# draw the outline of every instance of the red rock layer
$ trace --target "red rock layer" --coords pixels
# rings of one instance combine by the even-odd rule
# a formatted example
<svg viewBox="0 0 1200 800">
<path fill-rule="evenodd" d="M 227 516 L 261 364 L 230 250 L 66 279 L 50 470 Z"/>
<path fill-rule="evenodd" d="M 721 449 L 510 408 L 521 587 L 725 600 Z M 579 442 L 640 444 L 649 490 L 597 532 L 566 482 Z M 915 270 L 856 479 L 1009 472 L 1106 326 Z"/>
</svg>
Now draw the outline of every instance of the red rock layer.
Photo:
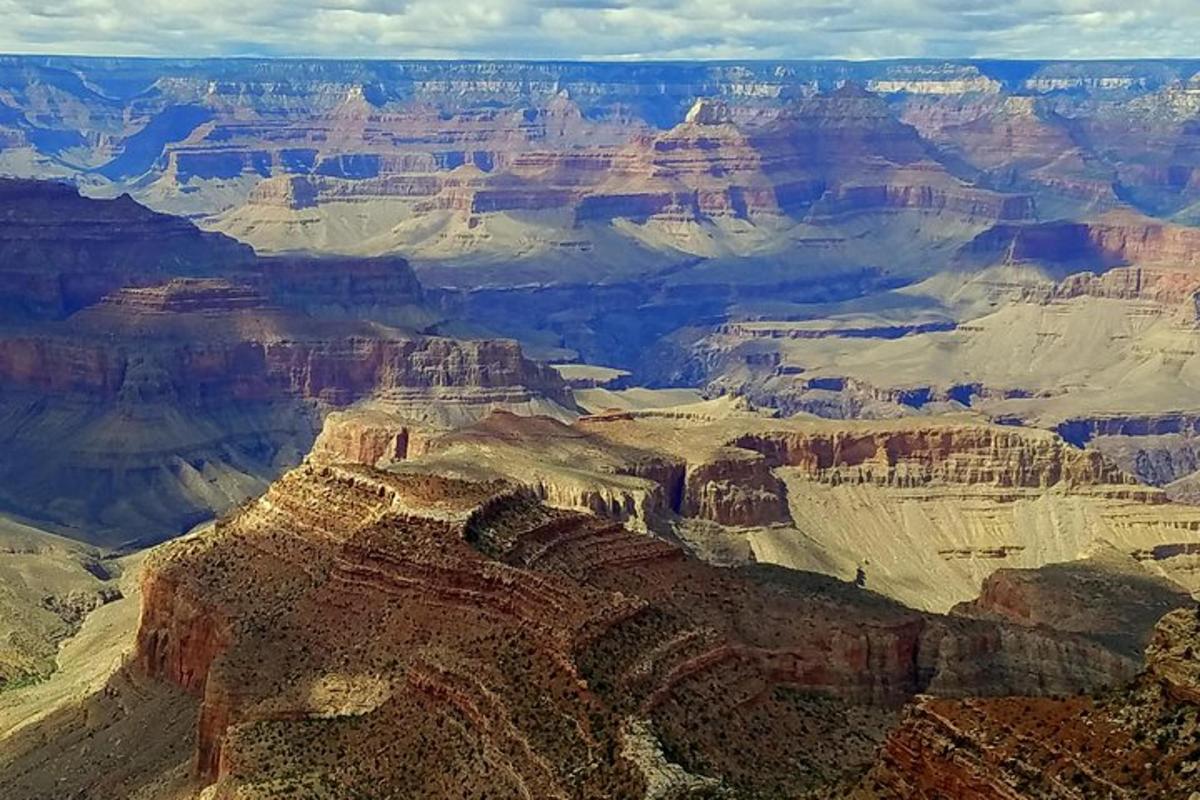
<svg viewBox="0 0 1200 800">
<path fill-rule="evenodd" d="M 691 560 L 676 547 L 588 516 L 545 509 L 526 492 L 502 483 L 466 483 L 429 473 L 390 474 L 359 467 L 307 467 L 289 474 L 256 503 L 204 534 L 176 541 L 147 563 L 135 662 L 141 670 L 201 695 L 196 773 L 221 796 L 254 793 L 286 775 L 304 774 L 332 793 L 411 791 L 427 797 L 521 796 L 560 797 L 642 797 L 649 774 L 631 754 L 630 726 L 640 719 L 667 758 L 742 791 L 773 793 L 818 787 L 848 767 L 816 754 L 831 738 L 848 743 L 877 735 L 874 712 L 937 682 L 957 690 L 954 676 L 987 674 L 1004 686 L 1077 685 L 1073 659 L 1092 667 L 1084 685 L 1100 677 L 1098 650 L 1024 631 L 1021 641 L 1059 648 L 1064 662 L 1011 661 L 1023 649 L 989 623 L 954 623 L 911 613 L 836 581 L 776 569 L 722 570 Z M 860 721 L 823 729 L 821 719 L 856 714 Z M 722 726 L 684 724 L 698 715 L 720 717 Z M 797 778 L 798 762 L 817 777 Z"/>
<path fill-rule="evenodd" d="M 1092 222 L 1052 222 L 1027 225 L 999 225 L 980 234 L 964 248 L 964 254 L 1002 259 L 1009 262 L 1085 263 L 1112 266 L 1122 265 L 1157 266 L 1182 271 L 1200 269 L 1200 230 L 1158 221 L 1132 214 L 1112 213 Z"/>
<path fill-rule="evenodd" d="M 799 467 L 814 479 L 837 482 L 856 481 L 888 483 L 939 482 L 1042 488 L 1064 483 L 1077 485 L 1132 484 L 1137 482 L 1100 453 L 1070 448 L 1057 437 L 984 425 L 934 425 L 924 428 L 907 426 L 899 430 L 807 432 L 776 432 L 743 436 L 735 444 L 764 454 L 770 464 Z"/>
<path fill-rule="evenodd" d="M 860 799 L 945 798 L 1027 800 L 1049 797 L 1092 798 L 1143 797 L 1188 800 L 1200 785 L 1196 765 L 1200 750 L 1195 738 L 1200 729 L 1200 662 L 1197 658 L 1198 617 L 1193 607 L 1164 616 L 1147 649 L 1147 670 L 1129 689 L 1101 696 L 1064 699 L 1010 698 L 959 701 L 929 698 L 919 702 L 889 739 L 879 761 L 853 796 Z"/>
<path fill-rule="evenodd" d="M 573 208 L 575 223 L 618 219 L 684 221 L 763 220 L 801 214 L 811 209 L 826 214 L 905 209 L 941 213 L 974 220 L 1024 219 L 1033 214 L 1029 197 L 985 191 L 958 180 L 931 159 L 915 130 L 899 122 L 880 98 L 847 87 L 839 91 L 804 100 L 762 125 L 741 124 L 730 107 L 720 100 L 699 100 L 682 123 L 662 133 L 640 132 L 618 148 L 610 145 L 568 149 L 528 148 L 483 170 L 469 165 L 441 177 L 438 193 L 416 205 L 419 212 L 450 210 L 469 216 L 494 212 Z M 300 190 L 281 186 L 272 192 L 295 198 Z"/>
<path fill-rule="evenodd" d="M 150 371 L 154 371 L 158 391 L 169 397 L 222 403 L 279 399 L 317 400 L 337 406 L 390 390 L 478 389 L 482 391 L 529 390 L 569 405 L 569 392 L 554 371 L 524 359 L 517 343 L 503 340 L 458 341 L 431 337 L 409 337 L 389 329 L 356 322 L 322 322 L 276 310 L 229 308 L 231 289 L 219 284 L 192 295 L 189 304 L 203 309 L 163 314 L 161 304 L 177 290 L 125 292 L 45 332 L 0 339 L 0 381 L 12 388 L 64 394 L 85 393 L 96 403 L 117 401 Z M 143 309 L 155 301 L 161 306 L 148 315 Z"/>
</svg>

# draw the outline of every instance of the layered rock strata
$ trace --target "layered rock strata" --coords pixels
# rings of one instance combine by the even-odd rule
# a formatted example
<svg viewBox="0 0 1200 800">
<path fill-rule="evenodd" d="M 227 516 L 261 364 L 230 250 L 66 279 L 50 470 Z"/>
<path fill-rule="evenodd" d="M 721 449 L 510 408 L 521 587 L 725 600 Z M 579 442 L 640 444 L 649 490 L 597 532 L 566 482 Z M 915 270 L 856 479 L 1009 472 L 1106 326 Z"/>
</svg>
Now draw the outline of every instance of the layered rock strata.
<svg viewBox="0 0 1200 800">
<path fill-rule="evenodd" d="M 224 282 L 178 280 L 166 286 L 122 291 L 65 321 L 0 339 L 0 406 L 13 454 L 4 473 L 3 503 L 70 525 L 87 524 L 89 537 L 165 538 L 265 487 L 266 481 L 307 454 L 325 411 L 372 397 L 426 424 L 445 429 L 501 407 L 569 414 L 571 395 L 554 372 L 525 360 L 515 342 L 463 341 L 407 335 L 395 329 L 357 321 L 324 321 L 275 308 L 249 289 Z M 72 492 L 53 490 L 63 476 L 71 476 Z M 62 443 L 48 451 L 46 441 Z"/>
<path fill-rule="evenodd" d="M 292 255 L 266 259 L 225 237 L 203 233 L 186 221 L 151 212 L 128 198 L 106 201 L 83 198 L 70 186 L 0 179 L 0 272 L 11 277 L 0 284 L 0 304 L 14 311 L 0 323 L 0 429 L 11 454 L 0 467 L 0 507 L 71 530 L 80 537 L 116 545 L 167 538 L 263 490 L 282 470 L 299 462 L 311 446 L 323 413 L 370 397 L 441 429 L 471 421 L 498 407 L 571 416 L 571 394 L 555 372 L 525 359 L 515 341 L 480 339 L 465 342 L 414 333 L 437 321 L 409 264 L 402 258 L 317 258 Z"/>
<path fill-rule="evenodd" d="M 613 412 L 584 418 L 572 425 L 499 413 L 465 429 L 446 434 L 424 430 L 411 419 L 351 408 L 320 436 L 314 457 L 322 463 L 351 462 L 419 469 L 431 466 L 465 476 L 502 475 L 526 486 L 551 505 L 585 511 L 664 536 L 681 536 L 696 552 L 720 562 L 756 559 L 863 580 L 872 588 L 914 606 L 941 611 L 977 596 L 982 581 L 998 568 L 1033 568 L 1074 558 L 1102 542 L 1143 565 L 1148 581 L 1169 585 L 1162 575 L 1196 589 L 1197 510 L 1170 502 L 1164 491 L 1143 485 L 1098 451 L 1074 448 L 1050 432 L 991 425 L 965 417 L 849 422 L 773 418 L 735 407 L 727 400 L 653 411 Z M 400 453 L 404 441 L 417 442 L 411 453 Z"/>
<path fill-rule="evenodd" d="M 928 798 L 948 796 L 967 798 L 1116 797 L 1133 796 L 1189 799 L 1199 785 L 1195 735 L 1200 725 L 1200 692 L 1196 691 L 1200 665 L 1195 654 L 1200 634 L 1195 607 L 1174 611 L 1159 622 L 1146 652 L 1146 669 L 1129 689 L 1098 696 L 1061 699 L 1012 698 L 966 701 L 925 699 L 909 712 L 904 723 L 890 737 L 880 759 L 854 796 L 858 798 Z"/>
<path fill-rule="evenodd" d="M 463 481 L 434 472 L 393 474 L 362 467 L 311 465 L 288 474 L 261 499 L 208 531 L 173 542 L 150 558 L 143 581 L 143 609 L 134 659 L 136 669 L 201 697 L 194 768 L 216 796 L 265 797 L 289 775 L 301 774 L 304 790 L 340 793 L 394 791 L 429 797 L 473 797 L 495 792 L 558 797 L 640 797 L 658 774 L 632 753 L 656 748 L 672 769 L 735 791 L 791 794 L 838 783 L 861 764 L 887 710 L 922 688 L 946 692 L 1071 690 L 1113 680 L 1127 667 L 1080 639 L 916 614 L 834 580 L 773 569 L 720 570 L 692 560 L 676 547 L 594 517 L 549 509 L 513 483 Z"/>
</svg>

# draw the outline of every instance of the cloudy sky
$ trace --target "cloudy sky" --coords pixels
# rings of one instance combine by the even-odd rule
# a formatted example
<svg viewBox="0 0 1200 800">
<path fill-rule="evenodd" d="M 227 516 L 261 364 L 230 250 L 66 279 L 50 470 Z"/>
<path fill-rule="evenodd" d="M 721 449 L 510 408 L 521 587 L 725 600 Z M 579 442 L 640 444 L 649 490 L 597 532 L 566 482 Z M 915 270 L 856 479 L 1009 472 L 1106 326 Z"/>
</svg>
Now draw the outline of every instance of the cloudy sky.
<svg viewBox="0 0 1200 800">
<path fill-rule="evenodd" d="M 1200 2 L 1196 0 L 0 0 L 0 52 L 169 55 L 233 55 L 407 58 L 779 58 L 984 57 L 1087 58 L 1199 56 Z"/>
</svg>

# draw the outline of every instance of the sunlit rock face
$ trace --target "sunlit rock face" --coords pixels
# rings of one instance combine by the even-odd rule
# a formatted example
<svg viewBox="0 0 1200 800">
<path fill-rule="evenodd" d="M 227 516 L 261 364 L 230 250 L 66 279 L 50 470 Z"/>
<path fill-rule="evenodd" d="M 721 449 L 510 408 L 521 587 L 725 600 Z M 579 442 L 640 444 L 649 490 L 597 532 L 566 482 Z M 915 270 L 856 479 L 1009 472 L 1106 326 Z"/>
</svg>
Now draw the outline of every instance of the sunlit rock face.
<svg viewBox="0 0 1200 800">
<path fill-rule="evenodd" d="M 193 770 L 220 795 L 263 796 L 282 775 L 300 768 L 317 784 L 341 792 L 420 781 L 424 797 L 476 796 L 499 781 L 512 790 L 570 797 L 639 795 L 658 772 L 634 754 L 652 742 L 680 781 L 704 779 L 742 792 L 794 788 L 796 758 L 817 770 L 802 783 L 812 789 L 836 785 L 869 755 L 854 740 L 878 741 L 891 709 L 915 692 L 1040 691 L 1092 687 L 1128 673 L 1126 665 L 1078 637 L 918 614 L 836 580 L 766 568 L 731 570 L 704 565 L 675 546 L 594 516 L 547 508 L 529 490 L 503 480 L 468 481 L 421 469 L 398 473 L 351 465 L 307 465 L 283 477 L 265 496 L 207 531 L 169 544 L 153 555 L 144 572 L 134 669 L 201 697 Z M 839 752 L 819 743 L 820 736 L 847 737 Z M 366 748 L 379 755 L 368 762 L 342 756 Z M 731 725 L 743 733 L 734 740 L 723 734 Z M 482 747 L 492 759 L 468 758 Z M 752 769 L 742 757 L 760 754 Z"/>
</svg>

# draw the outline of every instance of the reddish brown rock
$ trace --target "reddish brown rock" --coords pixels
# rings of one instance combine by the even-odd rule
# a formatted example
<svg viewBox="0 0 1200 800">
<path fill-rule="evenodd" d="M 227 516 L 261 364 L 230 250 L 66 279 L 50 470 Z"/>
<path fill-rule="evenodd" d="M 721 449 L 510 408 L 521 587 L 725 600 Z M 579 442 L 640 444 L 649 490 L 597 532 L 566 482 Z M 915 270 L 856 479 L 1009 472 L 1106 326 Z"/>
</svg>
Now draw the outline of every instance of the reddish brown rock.
<svg viewBox="0 0 1200 800">
<path fill-rule="evenodd" d="M 1131 557 L 1107 547 L 1087 559 L 1048 565 L 1035 569 L 999 569 L 987 578 L 977 599 L 954 606 L 952 614 L 1073 632 L 1088 636 L 1130 657 L 1140 657 L 1158 621 L 1171 610 L 1194 606 L 1191 594 L 1172 581 L 1151 571 Z"/>
<path fill-rule="evenodd" d="M 149 675 L 178 684 L 202 697 L 195 771 L 218 794 L 259 792 L 283 775 L 301 771 L 332 791 L 398 790 L 418 780 L 426 797 L 477 796 L 485 787 L 552 797 L 640 796 L 649 774 L 629 754 L 638 725 L 685 771 L 711 777 L 738 791 L 791 792 L 835 784 L 867 756 L 860 742 L 876 738 L 887 709 L 924 688 L 1083 686 L 1108 679 L 1097 650 L 1078 640 L 914 614 L 839 581 L 775 569 L 723 570 L 689 559 L 676 547 L 592 517 L 544 508 L 528 492 L 502 482 L 467 482 L 420 470 L 396 475 L 360 467 L 308 467 L 290 473 L 259 500 L 205 533 L 181 539 L 155 554 L 144 573 L 144 606 L 135 663 Z M 1055 648 L 1064 660 L 1026 661 L 1027 652 Z M 371 760 L 341 758 L 343 748 L 376 754 Z M 797 762 L 812 775 L 796 782 Z M 482 747 L 490 759 L 465 758 Z M 1091 664 L 1086 678 L 1074 665 Z"/>
<path fill-rule="evenodd" d="M 963 251 L 966 255 L 1018 263 L 1029 262 L 1069 265 L 1079 264 L 1110 266 L 1128 265 L 1168 268 L 1178 271 L 1200 269 L 1200 232 L 1194 228 L 1172 224 L 1133 214 L 1113 212 L 1090 222 L 1073 222 L 1063 221 L 1021 225 L 998 225 L 977 236 Z"/>
<path fill-rule="evenodd" d="M 909 711 L 904 722 L 889 738 L 879 761 L 852 796 L 856 798 L 1010 798 L 1016 800 L 1049 797 L 1159 797 L 1171 800 L 1188 800 L 1200 784 L 1196 771 L 1196 733 L 1200 728 L 1200 693 L 1196 693 L 1198 617 L 1193 607 L 1172 612 L 1159 623 L 1146 654 L 1147 669 L 1130 688 L 1095 697 L 1062 699 L 1002 698 L 979 700 L 922 699 Z"/>
</svg>

